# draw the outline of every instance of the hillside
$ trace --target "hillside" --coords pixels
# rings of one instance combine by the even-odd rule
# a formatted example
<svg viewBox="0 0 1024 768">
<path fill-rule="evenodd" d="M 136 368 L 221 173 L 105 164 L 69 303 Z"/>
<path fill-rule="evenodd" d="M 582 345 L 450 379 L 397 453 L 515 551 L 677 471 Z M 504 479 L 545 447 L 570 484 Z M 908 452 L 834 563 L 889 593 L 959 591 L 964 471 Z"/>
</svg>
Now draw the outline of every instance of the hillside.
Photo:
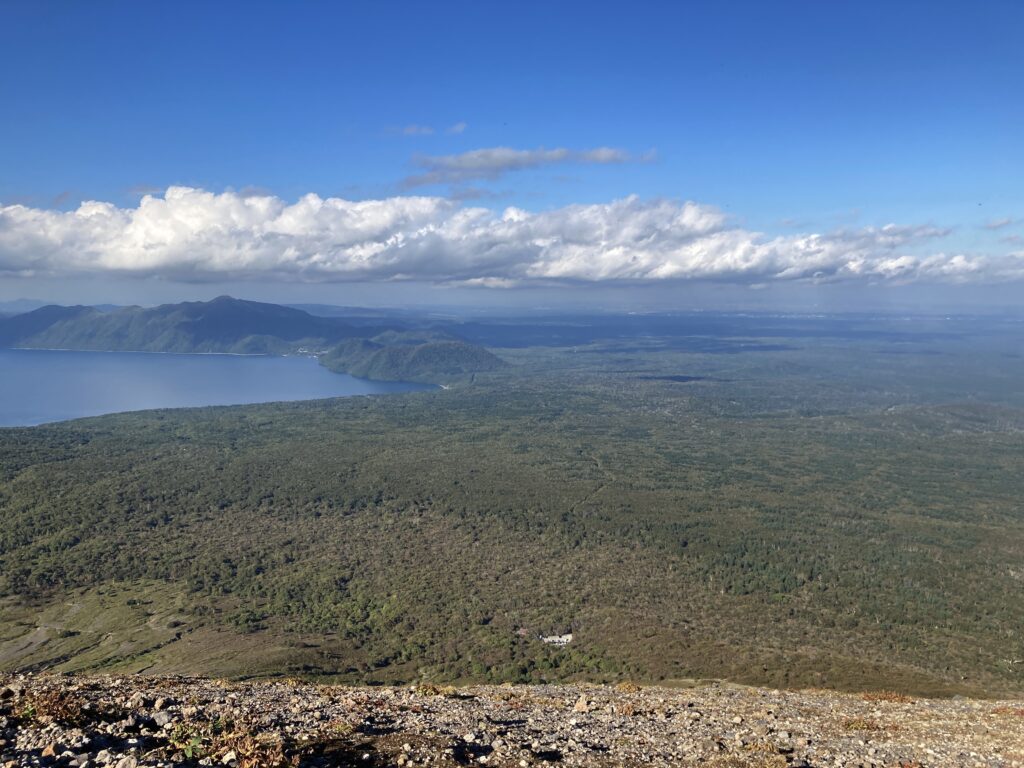
<svg viewBox="0 0 1024 768">
<path fill-rule="evenodd" d="M 1019 386 L 1024 362 L 983 341 L 951 342 L 938 354 L 895 354 L 871 341 L 793 350 L 703 354 L 649 346 L 500 350 L 516 367 L 481 375 L 446 391 L 304 403 L 139 413 L 3 432 L 0 452 L 0 668 L 171 672 L 234 676 L 295 674 L 349 682 L 518 681 L 718 678 L 783 687 L 883 688 L 930 694 L 1014 694 L 1024 690 L 1018 629 L 1024 622 L 1019 565 L 1024 556 L 1024 418 Z M 560 648 L 537 638 L 571 632 L 574 639 Z"/>
<path fill-rule="evenodd" d="M 498 370 L 506 365 L 501 359 L 481 347 L 435 335 L 386 333 L 371 339 L 350 339 L 330 349 L 319 357 L 321 364 L 330 369 L 369 379 L 383 380 L 434 381 L 447 377 Z"/>
<path fill-rule="evenodd" d="M 332 350 L 320 360 L 332 370 L 380 380 L 413 380 L 431 382 L 455 375 L 492 370 L 503 363 L 483 348 L 438 332 L 410 336 L 406 329 L 407 322 L 374 315 L 349 318 L 314 316 L 300 309 L 223 297 L 210 301 L 163 305 L 152 308 L 129 307 L 102 311 L 96 308 L 47 306 L 11 318 L 0 318 L 0 347 L 82 350 L 205 353 L 264 354 L 314 353 Z"/>
<path fill-rule="evenodd" d="M 315 317 L 300 310 L 270 304 L 220 297 L 211 301 L 163 305 L 152 308 L 128 307 L 108 312 L 87 308 L 46 307 L 0 322 L 0 340 L 6 346 L 55 349 L 181 352 L 282 353 L 290 350 L 297 344 L 334 342 L 363 332 L 341 320 Z"/>
<path fill-rule="evenodd" d="M 101 314 L 96 310 L 85 306 L 65 307 L 50 305 L 29 312 L 0 319 L 0 347 L 34 346 L 43 347 L 42 343 L 34 344 L 33 340 L 46 338 L 47 333 L 55 329 L 72 327 L 78 322 L 88 324 Z"/>
<path fill-rule="evenodd" d="M 920 700 L 896 695 L 838 695 L 820 691 L 790 692 L 696 683 L 683 689 L 577 686 L 362 688 L 315 686 L 288 681 L 244 683 L 184 678 L 0 678 L 0 760 L 13 765 L 79 761 L 114 766 L 202 764 L 254 768 L 336 765 L 395 765 L 596 766 L 695 765 L 723 768 L 808 768 L 812 766 L 1013 766 L 1024 760 L 1021 701 Z"/>
</svg>

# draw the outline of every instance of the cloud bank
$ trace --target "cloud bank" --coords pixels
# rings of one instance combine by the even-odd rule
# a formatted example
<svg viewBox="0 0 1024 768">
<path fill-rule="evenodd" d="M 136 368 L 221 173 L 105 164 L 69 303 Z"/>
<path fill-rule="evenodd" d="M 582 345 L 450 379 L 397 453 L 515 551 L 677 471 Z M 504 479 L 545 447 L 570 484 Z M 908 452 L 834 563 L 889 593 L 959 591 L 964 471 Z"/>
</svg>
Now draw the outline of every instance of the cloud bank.
<svg viewBox="0 0 1024 768">
<path fill-rule="evenodd" d="M 292 203 L 268 194 L 216 193 L 188 187 L 171 187 L 161 196 L 145 195 L 135 208 L 120 208 L 108 202 L 89 201 L 68 212 L 14 205 L 0 206 L 0 275 L 53 276 L 104 273 L 192 281 L 243 279 L 321 282 L 412 280 L 498 286 L 550 282 L 649 281 L 706 279 L 751 284 L 773 281 L 866 279 L 900 281 L 980 281 L 1024 278 L 1024 254 L 1000 258 L 946 253 L 933 248 L 949 231 L 928 226 L 896 226 L 770 237 L 738 226 L 715 208 L 695 203 L 629 197 L 602 204 L 569 206 L 536 214 L 513 207 L 500 212 L 480 207 L 465 207 L 442 197 L 404 196 L 358 202 L 309 194 Z"/>
</svg>

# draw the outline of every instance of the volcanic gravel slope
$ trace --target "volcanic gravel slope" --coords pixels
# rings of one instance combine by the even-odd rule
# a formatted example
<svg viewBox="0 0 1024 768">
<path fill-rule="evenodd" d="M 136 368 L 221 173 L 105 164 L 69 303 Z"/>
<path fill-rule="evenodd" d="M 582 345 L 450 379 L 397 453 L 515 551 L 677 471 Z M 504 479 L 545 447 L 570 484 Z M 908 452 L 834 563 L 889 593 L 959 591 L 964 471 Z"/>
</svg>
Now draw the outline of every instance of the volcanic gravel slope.
<svg viewBox="0 0 1024 768">
<path fill-rule="evenodd" d="M 1001 701 L 913 699 L 894 694 L 841 694 L 825 691 L 778 691 L 711 683 L 685 688 L 592 685 L 368 688 L 325 686 L 296 681 L 231 682 L 191 678 L 26 676 L 0 677 L 0 766 L 62 766 L 128 768 L 185 764 L 236 766 L 343 765 L 633 766 L 637 765 L 784 766 L 1024 766 L 1024 701 Z"/>
</svg>

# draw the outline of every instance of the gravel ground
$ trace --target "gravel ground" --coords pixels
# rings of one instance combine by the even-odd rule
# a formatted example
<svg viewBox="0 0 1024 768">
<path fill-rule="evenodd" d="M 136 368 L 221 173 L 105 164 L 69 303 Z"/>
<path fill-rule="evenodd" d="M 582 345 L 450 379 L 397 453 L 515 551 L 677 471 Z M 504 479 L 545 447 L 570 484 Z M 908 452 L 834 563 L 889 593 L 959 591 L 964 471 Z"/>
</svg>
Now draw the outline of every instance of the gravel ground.
<svg viewBox="0 0 1024 768">
<path fill-rule="evenodd" d="M 233 682 L 191 678 L 0 676 L 0 766 L 62 766 L 127 768 L 188 764 L 228 766 L 341 765 L 631 766 L 642 765 L 775 766 L 1024 766 L 1024 702 L 914 699 L 888 694 L 841 694 L 825 691 L 780 691 L 713 684 L 683 689 L 592 685 L 369 688 L 324 686 L 295 681 Z"/>
</svg>

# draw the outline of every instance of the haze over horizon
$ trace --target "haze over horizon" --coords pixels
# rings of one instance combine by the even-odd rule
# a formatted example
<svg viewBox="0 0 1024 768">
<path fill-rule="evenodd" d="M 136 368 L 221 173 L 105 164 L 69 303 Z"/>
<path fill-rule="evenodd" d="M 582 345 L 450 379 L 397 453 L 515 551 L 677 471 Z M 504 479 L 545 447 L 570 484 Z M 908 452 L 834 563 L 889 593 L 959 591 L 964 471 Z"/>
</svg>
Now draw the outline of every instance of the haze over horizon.
<svg viewBox="0 0 1024 768">
<path fill-rule="evenodd" d="M 994 1 L 964 14 L 964 3 L 817 5 L 801 3 L 641 4 L 629 13 L 612 4 L 501 7 L 487 4 L 326 6 L 312 3 L 197 6 L 184 15 L 171 5 L 9 3 L 0 26 L 0 88 L 7 117 L 0 131 L 0 301 L 28 298 L 65 303 L 160 303 L 231 295 L 266 301 L 383 306 L 594 307 L 618 309 L 1017 310 L 1024 285 L 1024 159 L 1020 4 Z"/>
</svg>

